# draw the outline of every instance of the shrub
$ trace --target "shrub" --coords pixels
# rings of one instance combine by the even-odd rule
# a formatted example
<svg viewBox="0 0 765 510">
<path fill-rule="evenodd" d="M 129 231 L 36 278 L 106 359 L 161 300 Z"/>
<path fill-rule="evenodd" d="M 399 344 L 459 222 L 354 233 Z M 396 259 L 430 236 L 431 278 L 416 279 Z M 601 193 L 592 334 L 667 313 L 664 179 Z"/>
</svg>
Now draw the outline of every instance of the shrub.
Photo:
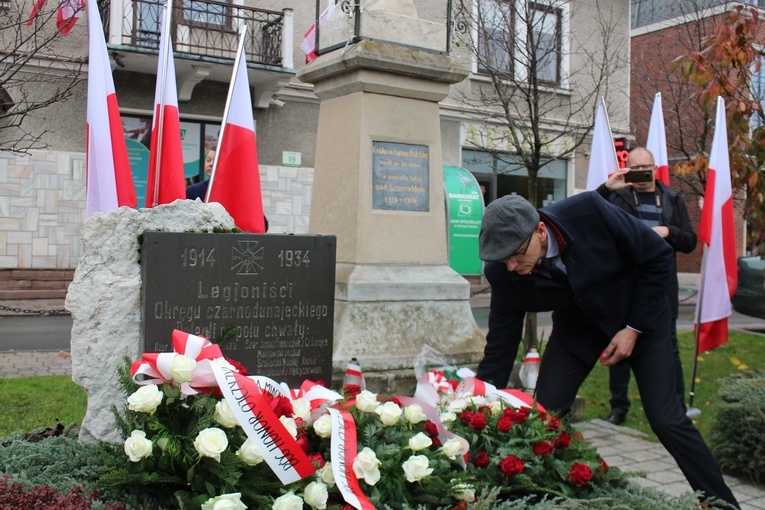
<svg viewBox="0 0 765 510">
<path fill-rule="evenodd" d="M 718 393 L 723 401 L 718 407 L 715 419 L 711 426 L 709 439 L 712 452 L 724 472 L 749 478 L 756 483 L 765 482 L 765 371 L 755 371 L 735 374 L 721 381 L 721 388 Z"/>
</svg>

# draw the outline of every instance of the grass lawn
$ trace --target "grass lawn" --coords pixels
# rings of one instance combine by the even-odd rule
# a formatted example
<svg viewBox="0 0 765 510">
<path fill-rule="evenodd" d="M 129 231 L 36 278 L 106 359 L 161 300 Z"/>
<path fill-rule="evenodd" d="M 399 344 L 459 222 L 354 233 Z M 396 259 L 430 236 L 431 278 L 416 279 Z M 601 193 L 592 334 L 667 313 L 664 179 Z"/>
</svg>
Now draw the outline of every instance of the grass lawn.
<svg viewBox="0 0 765 510">
<path fill-rule="evenodd" d="M 85 413 L 87 400 L 85 392 L 67 376 L 48 376 L 13 379 L 0 379 L 0 401 L 4 404 L 0 419 L 0 438 L 20 430 L 29 432 L 53 426 L 58 418 L 65 426 L 74 423 L 80 424 Z M 693 421 L 704 436 L 715 416 L 714 406 L 717 402 L 718 380 L 741 370 L 765 370 L 765 335 L 731 332 L 729 343 L 700 356 L 697 371 L 694 406 L 701 410 L 701 417 Z M 608 370 L 598 364 L 579 392 L 586 400 L 586 419 L 605 418 L 609 413 Z M 629 392 L 633 404 L 624 425 L 646 433 L 655 440 L 645 417 L 636 385 L 632 377 Z M 694 339 L 691 332 L 681 332 L 679 338 L 681 354 L 684 367 L 686 391 L 690 390 Z"/>
<path fill-rule="evenodd" d="M 717 394 L 719 386 L 718 380 L 731 374 L 744 370 L 765 370 L 765 335 L 730 331 L 728 343 L 716 349 L 701 354 L 698 361 L 693 407 L 700 409 L 702 415 L 693 421 L 706 440 L 709 427 L 715 416 L 714 406 L 719 402 Z M 608 370 L 598 363 L 579 392 L 586 400 L 585 419 L 604 418 L 610 413 L 608 381 Z M 646 419 L 636 384 L 632 376 L 628 392 L 633 405 L 623 425 L 647 433 L 652 440 L 657 440 Z M 679 333 L 679 346 L 684 372 L 687 405 L 688 393 L 691 388 L 694 348 L 693 332 L 687 331 Z"/>
</svg>

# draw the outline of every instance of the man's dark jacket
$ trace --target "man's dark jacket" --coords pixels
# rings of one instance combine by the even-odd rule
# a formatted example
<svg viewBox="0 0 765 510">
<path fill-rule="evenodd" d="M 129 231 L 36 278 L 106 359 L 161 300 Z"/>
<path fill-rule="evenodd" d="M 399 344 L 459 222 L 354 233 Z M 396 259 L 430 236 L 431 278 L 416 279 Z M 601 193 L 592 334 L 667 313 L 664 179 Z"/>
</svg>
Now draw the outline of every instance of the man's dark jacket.
<svg viewBox="0 0 765 510">
<path fill-rule="evenodd" d="M 485 355 L 478 368 L 478 377 L 503 388 L 507 384 L 522 336 L 525 312 L 553 311 L 553 328 L 550 341 L 558 341 L 583 361 L 594 362 L 615 335 L 627 325 L 642 332 L 634 349 L 639 350 L 641 342 L 652 342 L 669 335 L 669 306 L 665 296 L 672 269 L 673 250 L 663 239 L 636 218 L 609 203 L 596 192 L 587 192 L 566 199 L 539 210 L 543 222 L 557 230 L 567 245 L 561 255 L 568 274 L 569 285 L 563 285 L 536 272 L 526 275 L 509 272 L 503 262 L 490 262 L 484 270 L 492 289 L 489 325 Z"/>
<path fill-rule="evenodd" d="M 660 181 L 656 181 L 656 192 L 661 198 L 662 209 L 660 224 L 669 228 L 669 236 L 664 239 L 676 252 L 689 253 L 695 249 L 697 242 L 697 237 L 690 220 L 686 204 L 683 198 L 677 191 Z M 609 191 L 603 183 L 597 190 L 599 194 L 618 207 L 637 217 L 635 200 L 631 188 L 625 188 L 615 191 Z M 672 274 L 667 292 L 673 319 L 677 319 L 679 310 L 678 293 L 679 287 L 677 275 L 677 266 L 676 257 L 674 257 Z"/>
</svg>

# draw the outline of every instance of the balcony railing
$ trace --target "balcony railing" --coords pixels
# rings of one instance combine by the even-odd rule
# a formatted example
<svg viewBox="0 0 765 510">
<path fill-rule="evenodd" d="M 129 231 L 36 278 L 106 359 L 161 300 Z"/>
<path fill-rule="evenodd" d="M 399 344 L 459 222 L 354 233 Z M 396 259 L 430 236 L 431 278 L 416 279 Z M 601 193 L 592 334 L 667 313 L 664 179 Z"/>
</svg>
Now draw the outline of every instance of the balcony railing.
<svg viewBox="0 0 765 510">
<path fill-rule="evenodd" d="M 291 51 L 287 62 L 284 57 L 283 38 L 285 31 L 286 12 L 265 10 L 212 0 L 175 0 L 172 15 L 171 33 L 175 54 L 182 59 L 184 54 L 213 59 L 233 59 L 236 55 L 239 31 L 244 24 L 248 27 L 245 48 L 248 62 L 280 67 L 291 67 Z M 111 0 L 111 9 L 121 9 L 121 17 L 116 19 L 114 11 L 103 19 L 111 19 L 112 26 L 119 21 L 121 30 L 116 32 L 106 27 L 107 39 L 110 43 L 142 50 L 158 50 L 164 0 Z"/>
</svg>

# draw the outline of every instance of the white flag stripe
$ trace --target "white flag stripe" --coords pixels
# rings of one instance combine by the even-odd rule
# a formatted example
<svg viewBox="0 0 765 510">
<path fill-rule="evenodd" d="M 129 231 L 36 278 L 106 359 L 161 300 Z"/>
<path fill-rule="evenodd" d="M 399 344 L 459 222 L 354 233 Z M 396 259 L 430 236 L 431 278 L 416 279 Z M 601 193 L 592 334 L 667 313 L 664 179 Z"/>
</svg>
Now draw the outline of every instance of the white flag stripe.
<svg viewBox="0 0 765 510">
<path fill-rule="evenodd" d="M 654 100 L 649 127 L 646 148 L 654 155 L 654 162 L 657 167 L 668 165 L 668 156 L 667 152 L 665 128 L 662 109 L 662 104 L 661 93 L 657 92 L 655 95 Z"/>
<path fill-rule="evenodd" d="M 594 125 L 586 188 L 588 190 L 594 190 L 608 179 L 608 176 L 616 171 L 619 167 L 614 145 L 613 138 L 603 98 L 601 97 L 598 103 L 595 121 Z"/>
</svg>

